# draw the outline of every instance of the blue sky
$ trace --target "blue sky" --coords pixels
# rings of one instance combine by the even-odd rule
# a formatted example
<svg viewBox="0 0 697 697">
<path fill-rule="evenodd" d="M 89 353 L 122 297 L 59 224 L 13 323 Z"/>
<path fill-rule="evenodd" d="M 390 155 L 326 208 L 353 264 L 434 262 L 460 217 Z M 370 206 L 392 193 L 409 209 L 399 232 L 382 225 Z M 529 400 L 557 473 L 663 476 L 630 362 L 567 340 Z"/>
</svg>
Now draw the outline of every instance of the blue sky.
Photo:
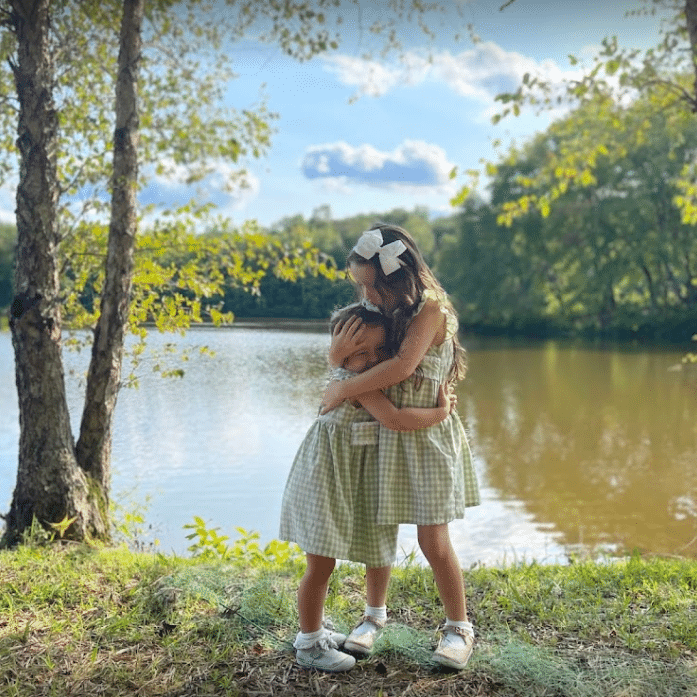
<svg viewBox="0 0 697 697">
<path fill-rule="evenodd" d="M 395 56 L 383 62 L 362 60 L 367 40 L 348 24 L 339 50 L 302 64 L 284 56 L 275 48 L 250 41 L 234 46 L 235 69 L 240 76 L 231 83 L 228 93 L 231 106 L 241 109 L 257 102 L 263 85 L 269 110 L 279 114 L 271 149 L 263 159 L 248 161 L 249 187 L 239 192 L 226 192 L 218 185 L 221 177 L 212 176 L 195 192 L 174 181 L 156 181 L 141 195 L 142 202 L 185 203 L 194 193 L 201 202 L 210 200 L 237 224 L 253 217 L 265 226 L 298 213 L 308 218 L 317 207 L 328 204 L 335 219 L 359 213 L 382 212 L 397 207 L 425 206 L 434 213 L 451 214 L 450 199 L 465 179 L 452 180 L 447 176 L 454 166 L 461 172 L 479 167 L 481 158 L 493 158 L 492 140 L 522 140 L 544 127 L 548 118 L 527 114 L 491 125 L 491 115 L 499 109 L 493 98 L 499 91 L 514 90 L 526 71 L 557 81 L 579 68 L 569 65 L 569 53 L 590 61 L 604 36 L 617 35 L 622 44 L 641 47 L 655 44 L 660 20 L 649 17 L 625 17 L 626 11 L 637 7 L 639 0 L 516 0 L 501 12 L 502 0 L 444 0 L 461 6 L 464 24 L 471 23 L 481 42 L 473 45 L 463 25 L 464 38 L 455 44 L 448 36 L 430 45 L 413 26 L 403 30 L 407 61 L 400 63 Z M 0 197 L 0 217 L 12 219 L 13 194 L 5 190 Z M 219 163 L 222 173 L 230 166 Z"/>
<path fill-rule="evenodd" d="M 569 65 L 569 53 L 590 61 L 604 36 L 617 35 L 622 43 L 640 47 L 654 44 L 659 32 L 657 18 L 625 17 L 625 12 L 637 5 L 629 0 L 517 0 L 501 12 L 502 0 L 473 0 L 462 5 L 465 21 L 472 23 L 481 41 L 475 45 L 466 37 L 458 43 L 442 41 L 430 47 L 411 29 L 408 67 L 394 59 L 379 64 L 361 61 L 362 47 L 357 35 L 346 35 L 339 52 L 301 64 L 285 58 L 269 47 L 248 46 L 239 63 L 240 78 L 231 86 L 231 98 L 254 98 L 261 82 L 265 83 L 271 110 L 281 114 L 272 148 L 265 160 L 251 163 L 252 187 L 237 200 L 228 200 L 224 208 L 235 221 L 255 217 L 264 226 L 296 213 L 309 217 L 317 206 L 329 205 L 335 218 L 402 207 L 426 206 L 434 212 L 452 213 L 449 201 L 461 182 L 449 180 L 448 174 L 454 165 L 461 171 L 479 167 L 480 159 L 493 157 L 492 140 L 523 139 L 544 126 L 548 117 L 535 118 L 532 114 L 491 124 L 491 116 L 498 108 L 492 97 L 500 91 L 515 89 L 525 72 L 540 73 L 555 81 L 577 68 Z M 429 49 L 433 58 L 429 66 L 424 58 Z"/>
</svg>

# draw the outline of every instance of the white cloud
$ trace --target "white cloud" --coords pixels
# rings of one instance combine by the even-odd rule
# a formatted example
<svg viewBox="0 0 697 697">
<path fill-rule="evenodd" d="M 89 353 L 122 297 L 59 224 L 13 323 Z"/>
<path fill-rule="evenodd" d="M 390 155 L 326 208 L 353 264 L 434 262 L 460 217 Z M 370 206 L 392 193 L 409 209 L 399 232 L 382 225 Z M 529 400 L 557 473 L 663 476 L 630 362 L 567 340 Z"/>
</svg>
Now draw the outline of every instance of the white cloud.
<svg viewBox="0 0 697 697">
<path fill-rule="evenodd" d="M 244 211 L 250 203 L 258 197 L 261 189 L 261 183 L 259 178 L 249 172 L 245 172 L 244 184 L 237 186 L 233 191 L 227 191 L 227 201 L 219 206 L 219 212 L 225 216 Z"/>
<path fill-rule="evenodd" d="M 324 61 L 337 76 L 342 84 L 357 87 L 359 95 L 366 96 L 380 97 L 401 84 L 415 85 L 425 80 L 429 70 L 428 61 L 419 55 L 412 53 L 405 56 L 404 64 L 390 66 L 376 61 L 343 55 L 330 55 L 324 57 Z"/>
<path fill-rule="evenodd" d="M 199 203 L 213 203 L 221 214 L 241 211 L 254 199 L 258 196 L 260 189 L 260 179 L 248 171 L 241 171 L 224 162 L 217 162 L 212 165 L 209 172 L 201 180 L 194 183 L 187 183 L 188 168 L 168 162 L 164 173 L 152 175 L 149 183 L 139 195 L 139 200 L 142 205 L 152 204 L 158 207 L 170 207 L 184 205 L 193 198 Z"/>
<path fill-rule="evenodd" d="M 322 180 L 322 190 L 331 195 L 347 196 L 354 193 L 354 189 L 351 185 L 351 182 L 344 177 L 328 177 Z"/>
<path fill-rule="evenodd" d="M 306 151 L 301 167 L 304 176 L 313 179 L 339 180 L 341 186 L 351 183 L 379 187 L 409 187 L 421 191 L 425 188 L 449 190 L 451 185 L 449 174 L 454 165 L 448 159 L 444 150 L 439 146 L 421 141 L 407 140 L 390 152 L 380 151 L 368 144 L 353 146 L 342 141 L 338 142 L 311 146 Z"/>
<path fill-rule="evenodd" d="M 498 93 L 515 91 L 526 72 L 553 85 L 560 84 L 563 80 L 576 75 L 576 71 L 563 70 L 552 60 L 539 61 L 516 52 L 506 51 L 494 42 L 480 42 L 472 48 L 457 54 L 442 52 L 429 55 L 417 52 L 407 52 L 400 63 L 387 64 L 346 56 L 329 56 L 324 59 L 330 71 L 334 72 L 343 84 L 356 87 L 359 95 L 380 97 L 398 86 L 414 86 L 429 80 L 445 83 L 457 94 L 489 105 Z"/>
</svg>

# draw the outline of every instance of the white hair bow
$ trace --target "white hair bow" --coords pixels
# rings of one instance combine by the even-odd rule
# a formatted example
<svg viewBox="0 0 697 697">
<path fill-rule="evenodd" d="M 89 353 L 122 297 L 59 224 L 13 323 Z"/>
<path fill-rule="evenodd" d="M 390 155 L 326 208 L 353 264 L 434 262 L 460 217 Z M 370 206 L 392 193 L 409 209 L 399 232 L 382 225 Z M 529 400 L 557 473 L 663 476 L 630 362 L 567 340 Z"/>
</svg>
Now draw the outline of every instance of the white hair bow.
<svg viewBox="0 0 697 697">
<path fill-rule="evenodd" d="M 381 231 L 377 230 L 372 230 L 363 232 L 353 250 L 365 259 L 371 259 L 377 252 L 383 272 L 388 275 L 400 268 L 404 263 L 397 257 L 407 249 L 405 244 L 400 240 L 396 240 L 390 244 L 383 245 L 383 237 Z"/>
</svg>

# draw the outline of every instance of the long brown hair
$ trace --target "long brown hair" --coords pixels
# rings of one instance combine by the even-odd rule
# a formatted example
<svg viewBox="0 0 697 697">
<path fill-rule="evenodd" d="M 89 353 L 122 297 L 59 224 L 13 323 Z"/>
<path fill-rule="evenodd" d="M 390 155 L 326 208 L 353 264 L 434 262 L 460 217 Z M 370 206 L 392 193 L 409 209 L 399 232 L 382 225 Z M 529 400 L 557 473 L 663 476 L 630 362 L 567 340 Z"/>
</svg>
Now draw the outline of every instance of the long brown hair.
<svg viewBox="0 0 697 697">
<path fill-rule="evenodd" d="M 391 298 L 396 304 L 392 312 L 393 325 L 392 334 L 397 345 L 401 344 L 411 320 L 423 297 L 425 291 L 433 291 L 445 313 L 457 320 L 457 315 L 446 293 L 424 260 L 415 242 L 409 233 L 401 227 L 386 223 L 380 223 L 372 226 L 371 230 L 378 230 L 382 233 L 383 245 L 399 240 L 403 242 L 406 248 L 398 257 L 402 263 L 401 267 L 388 275 L 384 273 L 377 254 L 368 260 L 352 249 L 347 258 L 347 265 L 352 263 L 372 266 L 375 270 L 374 287 L 383 299 Z M 466 371 L 466 353 L 460 343 L 456 332 L 453 338 L 453 361 L 449 375 L 449 381 L 454 382 L 464 379 Z"/>
</svg>

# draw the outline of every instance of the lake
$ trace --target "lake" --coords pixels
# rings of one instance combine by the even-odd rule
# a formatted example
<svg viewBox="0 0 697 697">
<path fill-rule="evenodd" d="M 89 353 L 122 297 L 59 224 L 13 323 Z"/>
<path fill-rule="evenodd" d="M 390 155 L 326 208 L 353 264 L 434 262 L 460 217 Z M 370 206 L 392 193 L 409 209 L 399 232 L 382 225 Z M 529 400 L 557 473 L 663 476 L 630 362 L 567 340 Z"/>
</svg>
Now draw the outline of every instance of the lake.
<svg viewBox="0 0 697 697">
<path fill-rule="evenodd" d="M 570 341 L 522 341 L 462 337 L 469 354 L 469 376 L 458 388 L 458 409 L 469 434 L 483 497 L 483 505 L 468 510 L 467 519 L 450 523 L 452 540 L 462 564 L 503 564 L 536 560 L 542 563 L 565 563 L 571 554 L 623 554 L 636 549 L 646 553 L 697 556 L 697 366 L 680 367 L 681 349 L 587 344 Z M 116 412 L 113 454 L 113 497 L 128 509 L 147 501 L 146 520 L 163 553 L 188 554 L 184 526 L 197 515 L 235 540 L 237 526 L 260 532 L 262 544 L 276 537 L 284 482 L 296 449 L 316 414 L 326 372 L 328 337 L 323 323 L 238 323 L 229 329 L 194 328 L 184 336 L 151 334 L 147 344 L 154 352 L 173 342 L 180 349 L 192 349 L 183 378 L 162 379 L 151 370 L 156 361 L 175 363 L 176 357 L 147 355 L 139 369 L 140 387 L 122 390 Z M 7 512 L 16 476 L 18 422 L 11 336 L 2 331 L 0 345 L 0 511 Z M 86 353 L 65 352 L 69 404 L 75 429 L 79 424 Z M 416 549 L 416 527 L 405 525 L 400 530 L 400 547 L 406 553 Z M 205 345 L 216 353 L 211 357 L 196 350 Z"/>
</svg>

